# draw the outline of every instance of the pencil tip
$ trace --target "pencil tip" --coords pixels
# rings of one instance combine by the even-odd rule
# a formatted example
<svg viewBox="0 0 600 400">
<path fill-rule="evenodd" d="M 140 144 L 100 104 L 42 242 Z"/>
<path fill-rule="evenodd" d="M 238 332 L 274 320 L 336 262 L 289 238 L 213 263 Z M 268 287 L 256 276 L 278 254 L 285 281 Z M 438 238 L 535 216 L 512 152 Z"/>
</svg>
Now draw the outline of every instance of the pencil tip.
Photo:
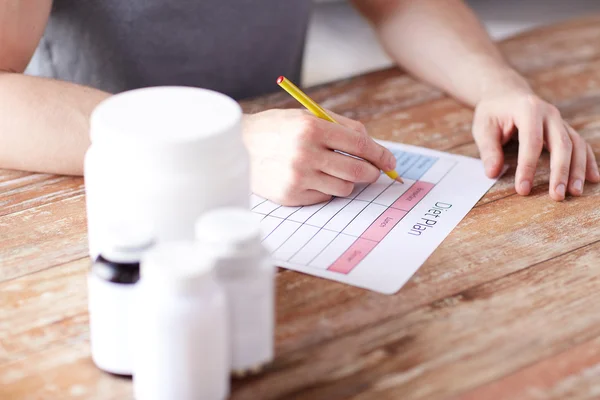
<svg viewBox="0 0 600 400">
<path fill-rule="evenodd" d="M 398 182 L 403 184 L 404 182 L 400 176 L 398 176 L 395 180 Z"/>
</svg>

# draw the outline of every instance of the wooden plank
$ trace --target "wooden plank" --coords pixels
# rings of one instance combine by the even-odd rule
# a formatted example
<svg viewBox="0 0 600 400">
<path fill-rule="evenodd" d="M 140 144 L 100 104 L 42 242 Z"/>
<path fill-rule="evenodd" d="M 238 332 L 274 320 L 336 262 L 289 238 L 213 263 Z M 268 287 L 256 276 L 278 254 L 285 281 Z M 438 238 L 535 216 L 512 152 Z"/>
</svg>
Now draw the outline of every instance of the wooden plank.
<svg viewBox="0 0 600 400">
<path fill-rule="evenodd" d="M 357 77 L 340 81 L 306 90 L 310 95 L 324 107 L 353 118 L 361 120 L 370 118 L 372 114 L 376 114 L 413 107 L 445 96 L 442 92 L 412 78 L 396 68 L 385 69 Z M 244 112 L 253 113 L 272 108 L 299 108 L 298 103 L 285 93 L 279 92 L 272 95 L 241 102 Z"/>
<path fill-rule="evenodd" d="M 496 379 L 536 361 L 559 353 L 576 344 L 588 341 L 600 335 L 600 316 L 591 305 L 599 302 L 600 241 L 565 255 L 423 307 L 399 318 L 390 317 L 319 345 L 280 355 L 269 373 L 259 378 L 237 382 L 234 399 L 329 399 L 442 399 Z M 597 379 L 600 371 L 596 369 L 591 379 Z M 372 300 L 363 296 L 364 303 Z"/>
<path fill-rule="evenodd" d="M 87 271 L 91 262 L 86 258 L 11 280 L 0 284 L 0 350 L 0 365 L 18 360 L 48 348 L 57 343 L 72 340 L 88 333 L 87 298 Z"/>
<path fill-rule="evenodd" d="M 67 261 L 85 256 L 85 227 L 83 219 L 77 219 L 71 224 L 64 226 L 62 230 L 79 239 L 74 242 L 79 244 L 79 249 L 72 254 L 66 254 L 59 245 L 46 248 L 37 248 L 25 254 L 25 259 L 21 252 L 1 252 L 0 256 L 4 256 L 2 272 L 7 274 L 7 279 L 12 278 Z M 306 297 L 310 297 L 311 287 L 322 284 L 323 288 L 311 292 L 321 292 L 319 303 L 325 309 L 337 310 L 337 303 L 343 303 L 356 296 L 362 296 L 362 291 L 354 291 L 342 285 L 329 285 L 314 278 L 309 278 L 296 274 L 292 274 L 286 278 L 280 278 L 280 290 L 287 291 L 290 286 L 304 289 L 287 296 L 283 301 L 304 302 Z M 28 220 L 37 224 L 37 220 L 29 215 L 39 212 L 31 209 L 30 212 L 11 216 L 12 220 L 17 222 L 6 223 L 6 226 L 22 227 L 24 232 L 15 246 L 19 247 L 19 243 L 33 243 L 40 240 L 37 231 L 25 229 Z M 509 171 L 506 177 L 485 196 L 481 204 L 514 194 L 512 171 Z M 581 125 L 584 134 L 598 149 L 600 145 L 600 131 L 593 120 L 589 123 L 592 128 L 588 130 L 587 125 Z M 66 207 L 60 202 L 53 206 L 48 205 L 39 210 L 43 215 L 45 207 L 63 211 L 71 210 L 76 213 L 83 214 L 83 199 L 79 199 L 75 205 Z M 536 184 L 543 185 L 547 182 L 548 166 L 547 155 L 542 161 Z M 476 155 L 476 148 L 471 144 L 454 149 L 456 153 L 468 155 Z M 457 290 L 466 288 L 469 283 L 481 283 L 480 278 L 470 276 L 468 282 L 463 275 Z M 318 321 L 318 315 L 307 316 L 314 321 L 307 324 L 304 320 L 297 324 L 301 325 L 306 324 L 305 332 L 312 330 Z M 285 331 L 281 333 L 283 348 L 296 339 L 296 335 L 290 335 Z M 347 321 L 343 326 L 337 326 L 333 332 L 343 332 L 354 327 L 356 322 Z M 399 304 L 415 306 L 421 304 L 408 301 L 406 297 L 410 298 L 410 292 L 398 299 Z M 70 239 L 59 236 L 54 238 L 55 243 L 64 243 L 65 248 L 69 247 Z M 545 187 L 539 189 L 539 195 L 538 204 L 545 205 Z M 512 201 L 511 209 L 523 209 L 523 204 L 518 199 Z M 511 151 L 508 161 L 513 165 L 513 172 L 516 163 L 515 152 Z M 461 242 L 462 237 L 460 225 L 458 229 L 448 240 L 458 234 L 456 241 Z M 453 252 L 447 250 L 445 243 L 434 255 L 435 258 L 439 252 L 452 254 Z M 428 285 L 428 279 L 423 279 L 419 273 L 414 279 L 423 281 L 419 287 Z M 7 269 L 8 265 L 19 266 L 19 270 L 9 274 Z M 302 335 L 310 341 L 320 340 L 321 336 L 317 335 L 313 338 Z M 35 262 L 28 263 L 22 262 L 29 257 L 35 257 Z M 432 301 L 440 297 L 425 297 L 420 301 Z M 289 331 L 298 333 L 296 327 L 293 325 L 288 327 Z M 483 214 L 473 223 L 477 225 L 479 220 L 486 220 Z M 50 217 L 47 226 L 54 227 L 53 221 Z M 52 253 L 61 255 L 58 257 L 46 257 Z M 452 294 L 452 292 L 440 292 L 442 296 Z M 393 306 L 394 311 L 402 311 L 400 307 Z M 424 266 L 425 270 L 436 267 L 427 267 L 431 261 Z M 481 241 L 487 240 L 484 231 Z M 472 247 L 468 244 L 457 249 Z M 530 218 L 535 219 L 537 214 L 535 212 Z M 529 203 L 529 198 L 521 201 Z M 327 291 L 332 291 L 331 295 L 327 295 Z M 286 319 L 285 313 L 280 318 Z M 451 262 L 450 267 L 457 264 Z M 500 256 L 506 256 L 506 252 Z M 501 269 L 497 273 L 502 274 Z M 465 222 L 469 221 L 470 215 Z M 431 295 L 437 294 L 433 291 Z M 574 214 L 571 218 L 576 218 Z"/>
<path fill-rule="evenodd" d="M 4 184 L 9 181 L 25 178 L 33 174 L 28 172 L 22 171 L 12 170 L 0 169 L 0 183 Z"/>
<path fill-rule="evenodd" d="M 599 186 L 588 186 L 584 197 L 557 204 L 547 199 L 547 155 L 542 161 L 533 197 L 521 198 L 513 195 L 512 178 L 504 178 L 443 244 L 399 295 L 388 297 L 291 272 L 277 276 L 277 360 L 269 374 L 236 383 L 236 398 L 375 398 L 441 398 L 482 386 L 546 358 L 549 362 L 575 356 L 567 348 L 599 336 L 600 324 L 591 304 L 596 304 L 600 230 Z M 47 182 L 59 178 L 0 170 L 3 193 L 5 216 L 0 218 L 0 283 L 1 302 L 0 329 L 0 398 L 131 398 L 129 382 L 115 380 L 95 369 L 89 358 L 84 278 L 87 261 L 81 260 L 47 269 L 86 255 L 84 205 L 76 180 Z M 314 89 L 315 97 L 337 111 L 364 121 L 375 136 L 477 156 L 470 134 L 471 111 L 392 69 Z M 558 103 L 565 116 L 600 150 L 600 97 L 598 64 L 600 17 L 577 24 L 570 24 L 507 41 L 512 60 L 527 73 L 545 98 Z M 576 386 L 571 385 L 568 376 L 547 387 L 546 395 L 565 393 L 582 399 L 598 380 L 597 369 L 587 370 L 582 360 Z M 272 105 L 296 106 L 284 93 L 254 102 L 255 109 Z M 512 145 L 508 160 L 514 168 L 516 148 Z M 544 368 L 543 360 L 530 376 Z"/>
<path fill-rule="evenodd" d="M 84 192 L 84 184 L 82 178 L 76 178 L 65 176 L 50 176 L 37 174 L 27 176 L 27 177 L 6 182 L 12 186 L 12 188 L 3 188 L 0 182 L 0 186 L 0 204 L 0 217 L 5 215 L 48 204 L 63 199 L 83 194 Z"/>
<path fill-rule="evenodd" d="M 87 244 L 85 206 L 85 200 L 83 194 L 22 211 L 0 217 L 0 282 L 18 277 L 39 270 L 85 257 L 87 253 Z"/>
<path fill-rule="evenodd" d="M 529 400 L 547 399 L 551 400 L 574 399 L 600 399 L 600 336 L 592 340 L 541 361 L 510 375 L 457 397 L 453 400 L 477 400 L 481 399 L 510 400 L 514 399 Z"/>
<path fill-rule="evenodd" d="M 594 15 L 587 18 L 582 18 L 570 20 L 560 23 L 536 28 L 527 32 L 521 33 L 500 43 L 500 47 L 514 66 L 520 71 L 527 73 L 569 64 L 585 62 L 597 59 L 600 55 L 600 16 Z"/>
<path fill-rule="evenodd" d="M 0 366 L 0 398 L 5 399 L 39 400 L 54 399 L 111 400 L 122 400 L 133 399 L 130 379 L 114 377 L 99 370 L 94 366 L 89 353 L 89 342 L 85 337 L 71 342 L 64 343 L 62 347 L 54 347 L 40 352 L 28 358 L 20 359 L 5 365 Z"/>
<path fill-rule="evenodd" d="M 234 399 L 270 399 L 281 398 L 340 399 L 355 395 L 357 399 L 370 398 L 436 399 L 489 382 L 536 361 L 563 351 L 575 344 L 584 342 L 600 335 L 600 316 L 590 304 L 596 304 L 600 296 L 596 289 L 598 284 L 600 242 L 547 262 L 423 307 L 399 318 L 391 318 L 323 344 L 285 354 L 277 353 L 276 363 L 262 376 L 235 382 Z M 85 329 L 78 334 L 66 335 L 62 340 L 36 344 L 36 351 L 0 364 L 0 382 L 3 392 L 19 399 L 28 393 L 31 398 L 82 398 L 69 393 L 80 393 L 82 397 L 92 393 L 99 398 L 131 398 L 129 384 L 97 371 L 90 361 L 88 337 Z M 31 290 L 38 293 L 48 290 L 60 296 L 61 285 L 51 281 L 73 279 L 82 272 L 80 263 L 74 263 L 61 275 L 55 275 L 60 268 L 44 271 L 45 279 Z M 590 385 L 598 378 L 599 368 L 582 375 Z M 39 310 L 30 314 L 45 318 L 39 313 L 55 313 L 34 299 Z M 83 307 L 82 298 L 77 296 L 74 308 Z M 77 290 L 83 292 L 82 284 Z"/>
<path fill-rule="evenodd" d="M 475 209 L 431 257 L 399 294 L 388 297 L 297 273 L 279 274 L 277 278 L 278 353 L 289 352 L 346 334 L 392 317 L 398 317 L 418 307 L 478 284 L 492 280 L 599 239 L 600 211 L 597 207 L 600 190 L 597 186 L 595 191 L 588 190 L 583 198 L 558 204 L 547 199 L 544 189 L 528 200 L 535 211 L 523 207 L 523 200 L 516 196 Z M 87 258 L 76 262 L 0 284 L 4 304 L 1 308 L 0 321 L 10 321 L 10 329 L 0 329 L 10 336 L 0 336 L 0 343 L 15 356 L 26 350 L 34 351 L 38 348 L 28 341 L 28 336 L 36 336 L 40 347 L 44 347 L 54 340 L 85 332 L 87 319 L 79 313 L 85 308 L 85 281 L 82 275 L 88 264 Z M 69 301 L 58 300 L 52 304 L 65 304 L 65 309 L 56 305 L 48 308 L 46 302 L 58 293 L 69 297 Z M 563 243 L 554 243 L 562 230 L 573 231 L 570 240 Z M 74 315 L 65 316 L 64 311 L 72 306 L 81 309 Z M 69 330 L 65 330 L 65 325 L 54 323 L 67 318 Z M 582 209 L 591 210 L 580 224 Z M 505 265 L 495 266 L 497 259 L 506 260 Z"/>
</svg>

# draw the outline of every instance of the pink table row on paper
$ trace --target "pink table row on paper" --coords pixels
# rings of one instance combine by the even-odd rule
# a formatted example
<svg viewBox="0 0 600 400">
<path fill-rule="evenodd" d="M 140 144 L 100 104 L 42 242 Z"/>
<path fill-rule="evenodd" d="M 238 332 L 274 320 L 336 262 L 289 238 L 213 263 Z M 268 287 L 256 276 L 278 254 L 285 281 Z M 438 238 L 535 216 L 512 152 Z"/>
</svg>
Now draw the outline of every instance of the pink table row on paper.
<svg viewBox="0 0 600 400">
<path fill-rule="evenodd" d="M 397 224 L 407 213 L 427 195 L 435 185 L 431 183 L 422 181 L 417 181 L 401 196 L 374 221 L 361 235 L 328 269 L 329 271 L 347 274 L 355 268 Z"/>
</svg>

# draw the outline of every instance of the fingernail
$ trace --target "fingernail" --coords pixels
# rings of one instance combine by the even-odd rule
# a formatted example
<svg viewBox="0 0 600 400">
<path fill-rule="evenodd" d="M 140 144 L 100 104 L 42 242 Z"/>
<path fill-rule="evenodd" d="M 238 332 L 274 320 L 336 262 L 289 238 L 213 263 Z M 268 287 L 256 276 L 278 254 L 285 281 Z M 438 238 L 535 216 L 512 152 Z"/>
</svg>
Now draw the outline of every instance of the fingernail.
<svg viewBox="0 0 600 400">
<path fill-rule="evenodd" d="M 521 191 L 527 194 L 530 192 L 531 188 L 531 182 L 527 180 L 525 180 L 520 183 L 520 187 Z"/>
<path fill-rule="evenodd" d="M 561 184 L 558 185 L 555 190 L 561 197 L 564 197 L 565 195 L 565 185 L 561 183 Z"/>
<path fill-rule="evenodd" d="M 573 184 L 573 188 L 578 192 L 582 192 L 583 188 L 583 182 L 580 180 L 576 180 Z"/>
<path fill-rule="evenodd" d="M 389 156 L 388 163 L 388 171 L 394 170 L 396 167 L 396 159 L 392 154 Z"/>
</svg>

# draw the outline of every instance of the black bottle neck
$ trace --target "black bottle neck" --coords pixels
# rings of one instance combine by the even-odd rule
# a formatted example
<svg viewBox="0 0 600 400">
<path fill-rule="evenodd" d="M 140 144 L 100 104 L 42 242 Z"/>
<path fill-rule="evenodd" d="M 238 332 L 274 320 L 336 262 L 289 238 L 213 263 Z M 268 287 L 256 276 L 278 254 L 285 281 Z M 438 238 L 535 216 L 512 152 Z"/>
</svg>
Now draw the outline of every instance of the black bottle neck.
<svg viewBox="0 0 600 400">
<path fill-rule="evenodd" d="M 102 280 L 109 282 L 123 284 L 134 284 L 139 280 L 140 274 L 140 262 L 122 263 L 109 260 L 100 255 L 92 265 L 92 272 L 94 275 Z"/>
</svg>

